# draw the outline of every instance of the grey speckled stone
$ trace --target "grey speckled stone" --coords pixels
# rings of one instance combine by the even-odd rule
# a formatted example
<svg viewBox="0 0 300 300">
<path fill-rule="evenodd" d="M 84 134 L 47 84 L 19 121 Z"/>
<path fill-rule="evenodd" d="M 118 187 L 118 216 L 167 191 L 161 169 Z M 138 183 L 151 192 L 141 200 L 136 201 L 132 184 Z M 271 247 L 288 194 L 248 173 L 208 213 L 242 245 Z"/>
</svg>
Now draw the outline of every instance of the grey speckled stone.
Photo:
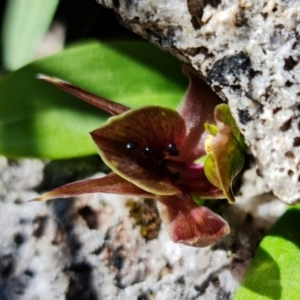
<svg viewBox="0 0 300 300">
<path fill-rule="evenodd" d="M 184 62 L 191 63 L 196 70 L 204 76 L 215 91 L 228 102 L 241 130 L 244 134 L 247 142 L 258 163 L 259 170 L 269 187 L 276 195 L 287 203 L 294 203 L 300 199 L 300 97 L 300 53 L 299 49 L 300 37 L 300 7 L 298 1 L 217 0 L 171 0 L 96 0 L 101 4 L 114 10 L 125 25 L 135 32 L 176 56 Z"/>
<path fill-rule="evenodd" d="M 171 242 L 164 227 L 158 228 L 158 237 L 147 242 L 141 235 L 141 228 L 129 214 L 128 199 L 120 196 L 100 194 L 88 195 L 75 199 L 64 199 L 42 203 L 26 202 L 37 196 L 36 187 L 42 184 L 47 191 L 52 185 L 70 178 L 71 168 L 60 162 L 60 176 L 57 175 L 59 165 L 54 164 L 54 171 L 49 175 L 49 165 L 44 169 L 44 163 L 38 160 L 23 160 L 16 162 L 0 157 L 0 300 L 7 300 L 95 300 L 99 299 L 110 300 L 155 299 L 159 300 L 190 299 L 231 299 L 253 255 L 259 241 L 272 223 L 285 209 L 284 204 L 267 193 L 262 179 L 257 178 L 254 168 L 245 172 L 241 192 L 235 206 L 221 201 L 208 202 L 213 210 L 221 214 L 230 223 L 232 233 L 211 247 L 199 249 L 177 244 Z M 90 167 L 83 167 L 83 162 L 94 168 L 96 161 L 92 160 L 76 161 L 74 165 L 86 174 Z M 139 203 L 143 199 L 134 199 Z"/>
</svg>

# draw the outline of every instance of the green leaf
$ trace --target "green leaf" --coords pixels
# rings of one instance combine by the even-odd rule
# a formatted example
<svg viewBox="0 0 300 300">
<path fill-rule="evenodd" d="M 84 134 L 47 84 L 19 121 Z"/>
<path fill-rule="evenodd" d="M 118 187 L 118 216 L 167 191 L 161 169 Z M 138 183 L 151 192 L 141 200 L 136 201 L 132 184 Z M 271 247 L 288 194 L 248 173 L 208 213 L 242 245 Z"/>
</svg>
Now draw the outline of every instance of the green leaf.
<svg viewBox="0 0 300 300">
<path fill-rule="evenodd" d="M 291 208 L 279 219 L 260 244 L 251 264 L 247 271 L 240 287 L 237 291 L 234 298 L 235 300 L 272 299 L 299 299 L 300 291 L 300 238 L 299 231 L 300 207 L 296 206 Z"/>
<path fill-rule="evenodd" d="M 102 125 L 107 119 L 108 115 L 95 108 L 47 83 L 36 79 L 36 74 L 41 73 L 64 79 L 88 91 L 131 107 L 155 104 L 175 108 L 183 95 L 188 82 L 181 72 L 181 65 L 179 61 L 167 54 L 162 52 L 148 43 L 138 42 L 114 42 L 108 43 L 91 42 L 75 46 L 56 55 L 35 62 L 7 76 L 0 80 L 0 153 L 10 157 L 22 157 L 26 156 L 44 158 L 57 159 L 83 156 L 98 153 L 89 133 Z"/>
<path fill-rule="evenodd" d="M 39 44 L 46 33 L 49 27 L 59 1 L 57 0 L 49 0 L 45 1 L 37 0 L 24 1 L 16 0 L 8 0 L 5 12 L 2 31 L 3 57 L 4 66 L 9 70 L 14 70 L 19 68 L 30 62 L 34 59 Z"/>
</svg>

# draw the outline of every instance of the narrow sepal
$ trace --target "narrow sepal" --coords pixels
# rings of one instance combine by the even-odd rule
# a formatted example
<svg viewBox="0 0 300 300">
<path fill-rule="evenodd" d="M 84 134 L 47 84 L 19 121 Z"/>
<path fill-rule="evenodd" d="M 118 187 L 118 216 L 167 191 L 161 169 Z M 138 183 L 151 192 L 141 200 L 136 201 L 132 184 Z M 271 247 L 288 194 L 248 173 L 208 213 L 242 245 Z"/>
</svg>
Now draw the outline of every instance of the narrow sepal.
<svg viewBox="0 0 300 300">
<path fill-rule="evenodd" d="M 129 110 L 129 108 L 125 106 L 120 104 L 88 92 L 76 86 L 75 86 L 68 82 L 52 77 L 47 76 L 42 74 L 38 74 L 37 78 L 48 82 L 73 95 L 98 108 L 112 115 L 118 115 Z"/>
<path fill-rule="evenodd" d="M 44 194 L 40 197 L 30 200 L 33 201 L 45 201 L 57 198 L 67 198 L 76 196 L 84 194 L 95 193 L 110 193 L 114 194 L 127 195 L 149 197 L 153 197 L 153 195 L 139 188 L 133 184 L 125 180 L 116 174 L 114 173 L 109 174 L 109 175 L 99 178 L 83 180 L 64 185 Z"/>
<path fill-rule="evenodd" d="M 214 107 L 221 102 L 220 98 L 216 95 L 200 76 L 193 69 L 187 65 L 183 65 L 182 69 L 184 74 L 189 78 L 190 83 L 186 94 L 179 106 L 178 110 L 184 119 L 186 124 L 187 132 L 187 136 L 184 145 L 179 149 L 182 154 L 181 159 L 187 161 L 193 161 L 205 153 L 203 145 L 206 134 L 203 125 L 204 122 L 214 123 Z"/>
</svg>

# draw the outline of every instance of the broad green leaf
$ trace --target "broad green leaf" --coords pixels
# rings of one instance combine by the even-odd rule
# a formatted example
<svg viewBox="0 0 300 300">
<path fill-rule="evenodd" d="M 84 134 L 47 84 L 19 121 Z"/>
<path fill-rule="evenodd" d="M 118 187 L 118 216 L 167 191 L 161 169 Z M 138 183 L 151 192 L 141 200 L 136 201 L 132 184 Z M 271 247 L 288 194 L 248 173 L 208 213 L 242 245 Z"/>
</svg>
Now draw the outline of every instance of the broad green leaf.
<svg viewBox="0 0 300 300">
<path fill-rule="evenodd" d="M 162 52 L 148 43 L 138 42 L 112 42 L 108 43 L 90 42 L 75 46 L 58 54 L 35 62 L 7 76 L 0 80 L 0 153 L 10 157 L 22 157 L 27 156 L 54 159 L 76 157 L 98 153 L 89 133 L 99 127 L 107 120 L 108 115 L 95 108 L 47 83 L 36 79 L 36 74 L 41 73 L 60 78 L 68 81 L 86 90 L 131 107 L 154 104 L 175 108 L 185 92 L 187 81 L 181 71 L 181 65 L 179 61 L 167 54 Z"/>
<path fill-rule="evenodd" d="M 49 27 L 59 1 L 57 0 L 48 0 L 44 1 L 38 0 L 8 0 L 5 12 L 2 30 L 3 59 L 4 65 L 8 70 L 15 70 L 32 61 L 35 57 L 38 45 L 46 33 Z"/>
<path fill-rule="evenodd" d="M 269 232 L 267 236 L 262 240 L 250 266 L 245 275 L 240 287 L 237 291 L 234 298 L 236 300 L 267 300 L 271 299 L 284 300 L 288 299 L 295 300 L 300 299 L 300 238 L 299 231 L 300 207 L 296 206 L 289 209 L 277 222 Z"/>
</svg>

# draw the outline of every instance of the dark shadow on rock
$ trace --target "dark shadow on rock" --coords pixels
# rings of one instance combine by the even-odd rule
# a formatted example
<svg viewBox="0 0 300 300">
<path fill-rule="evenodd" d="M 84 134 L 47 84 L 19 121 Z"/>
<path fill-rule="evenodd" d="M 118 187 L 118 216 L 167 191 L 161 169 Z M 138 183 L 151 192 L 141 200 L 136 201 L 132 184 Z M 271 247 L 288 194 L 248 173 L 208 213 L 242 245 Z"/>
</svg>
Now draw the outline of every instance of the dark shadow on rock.
<svg viewBox="0 0 300 300">
<path fill-rule="evenodd" d="M 253 156 L 247 153 L 245 153 L 245 159 L 244 164 L 242 169 L 237 175 L 234 179 L 233 183 L 232 184 L 233 193 L 236 197 L 237 196 L 241 195 L 241 188 L 243 184 L 243 180 L 244 172 L 248 170 L 255 165 L 255 161 Z"/>
<path fill-rule="evenodd" d="M 220 249 L 234 253 L 244 246 L 240 243 L 249 243 L 249 252 L 254 253 L 267 231 L 266 226 L 266 220 L 257 216 L 253 216 L 249 213 L 247 213 L 236 205 L 229 204 L 227 200 L 219 200 L 217 201 L 206 201 L 205 205 L 216 213 L 220 215 L 229 223 L 230 227 L 230 234 L 226 236 L 220 240 L 211 247 L 214 249 Z M 243 241 L 241 241 L 241 237 L 245 237 Z"/>
<path fill-rule="evenodd" d="M 66 25 L 66 42 L 72 42 L 87 38 L 96 38 L 100 40 L 117 39 L 129 39 L 131 40 L 142 39 L 119 23 L 115 14 L 111 9 L 106 8 L 95 1 L 76 0 L 78 1 L 70 0 L 61 0 L 56 13 L 54 19 L 58 20 Z"/>
<path fill-rule="evenodd" d="M 216 299 L 230 300 L 231 293 L 226 291 L 220 286 L 220 282 L 219 275 L 220 273 L 228 268 L 228 264 L 222 267 L 209 274 L 206 278 L 202 283 L 194 285 L 194 289 L 198 292 L 197 296 L 196 296 L 191 299 L 198 299 L 206 293 L 206 291 L 210 284 L 212 284 L 217 290 L 218 288 L 217 297 Z"/>
<path fill-rule="evenodd" d="M 79 252 L 82 247 L 83 247 L 75 231 L 77 218 L 73 209 L 74 205 L 73 199 L 59 199 L 52 202 L 52 207 L 54 215 L 58 224 L 58 227 L 56 237 L 53 241 L 53 244 L 58 244 L 65 257 L 66 265 L 63 271 L 68 275 L 69 281 L 68 289 L 65 296 L 67 300 L 99 300 L 98 295 L 93 283 L 92 273 L 93 269 L 92 265 L 83 257 L 82 258 Z"/>
<path fill-rule="evenodd" d="M 29 270 L 25 270 L 24 272 L 17 271 L 16 254 L 14 249 L 11 253 L 5 254 L 0 253 L 0 300 L 14 300 L 21 299 L 24 294 L 25 294 L 26 290 L 30 285 L 30 279 L 34 276 L 33 272 Z"/>
<path fill-rule="evenodd" d="M 89 263 L 85 262 L 76 263 L 71 265 L 68 270 L 71 274 L 69 284 L 69 288 L 66 294 L 66 300 L 98 300 L 97 292 L 92 285 L 93 280 L 92 276 L 92 272 L 93 268 Z"/>
<path fill-rule="evenodd" d="M 68 183 L 83 179 L 92 175 L 98 172 L 108 172 L 108 168 L 102 161 L 99 155 L 94 155 L 85 157 L 70 159 L 58 160 L 52 161 L 47 164 L 44 169 L 44 173 L 43 180 L 40 185 L 36 188 L 38 192 L 42 192 L 47 191 Z"/>
</svg>

